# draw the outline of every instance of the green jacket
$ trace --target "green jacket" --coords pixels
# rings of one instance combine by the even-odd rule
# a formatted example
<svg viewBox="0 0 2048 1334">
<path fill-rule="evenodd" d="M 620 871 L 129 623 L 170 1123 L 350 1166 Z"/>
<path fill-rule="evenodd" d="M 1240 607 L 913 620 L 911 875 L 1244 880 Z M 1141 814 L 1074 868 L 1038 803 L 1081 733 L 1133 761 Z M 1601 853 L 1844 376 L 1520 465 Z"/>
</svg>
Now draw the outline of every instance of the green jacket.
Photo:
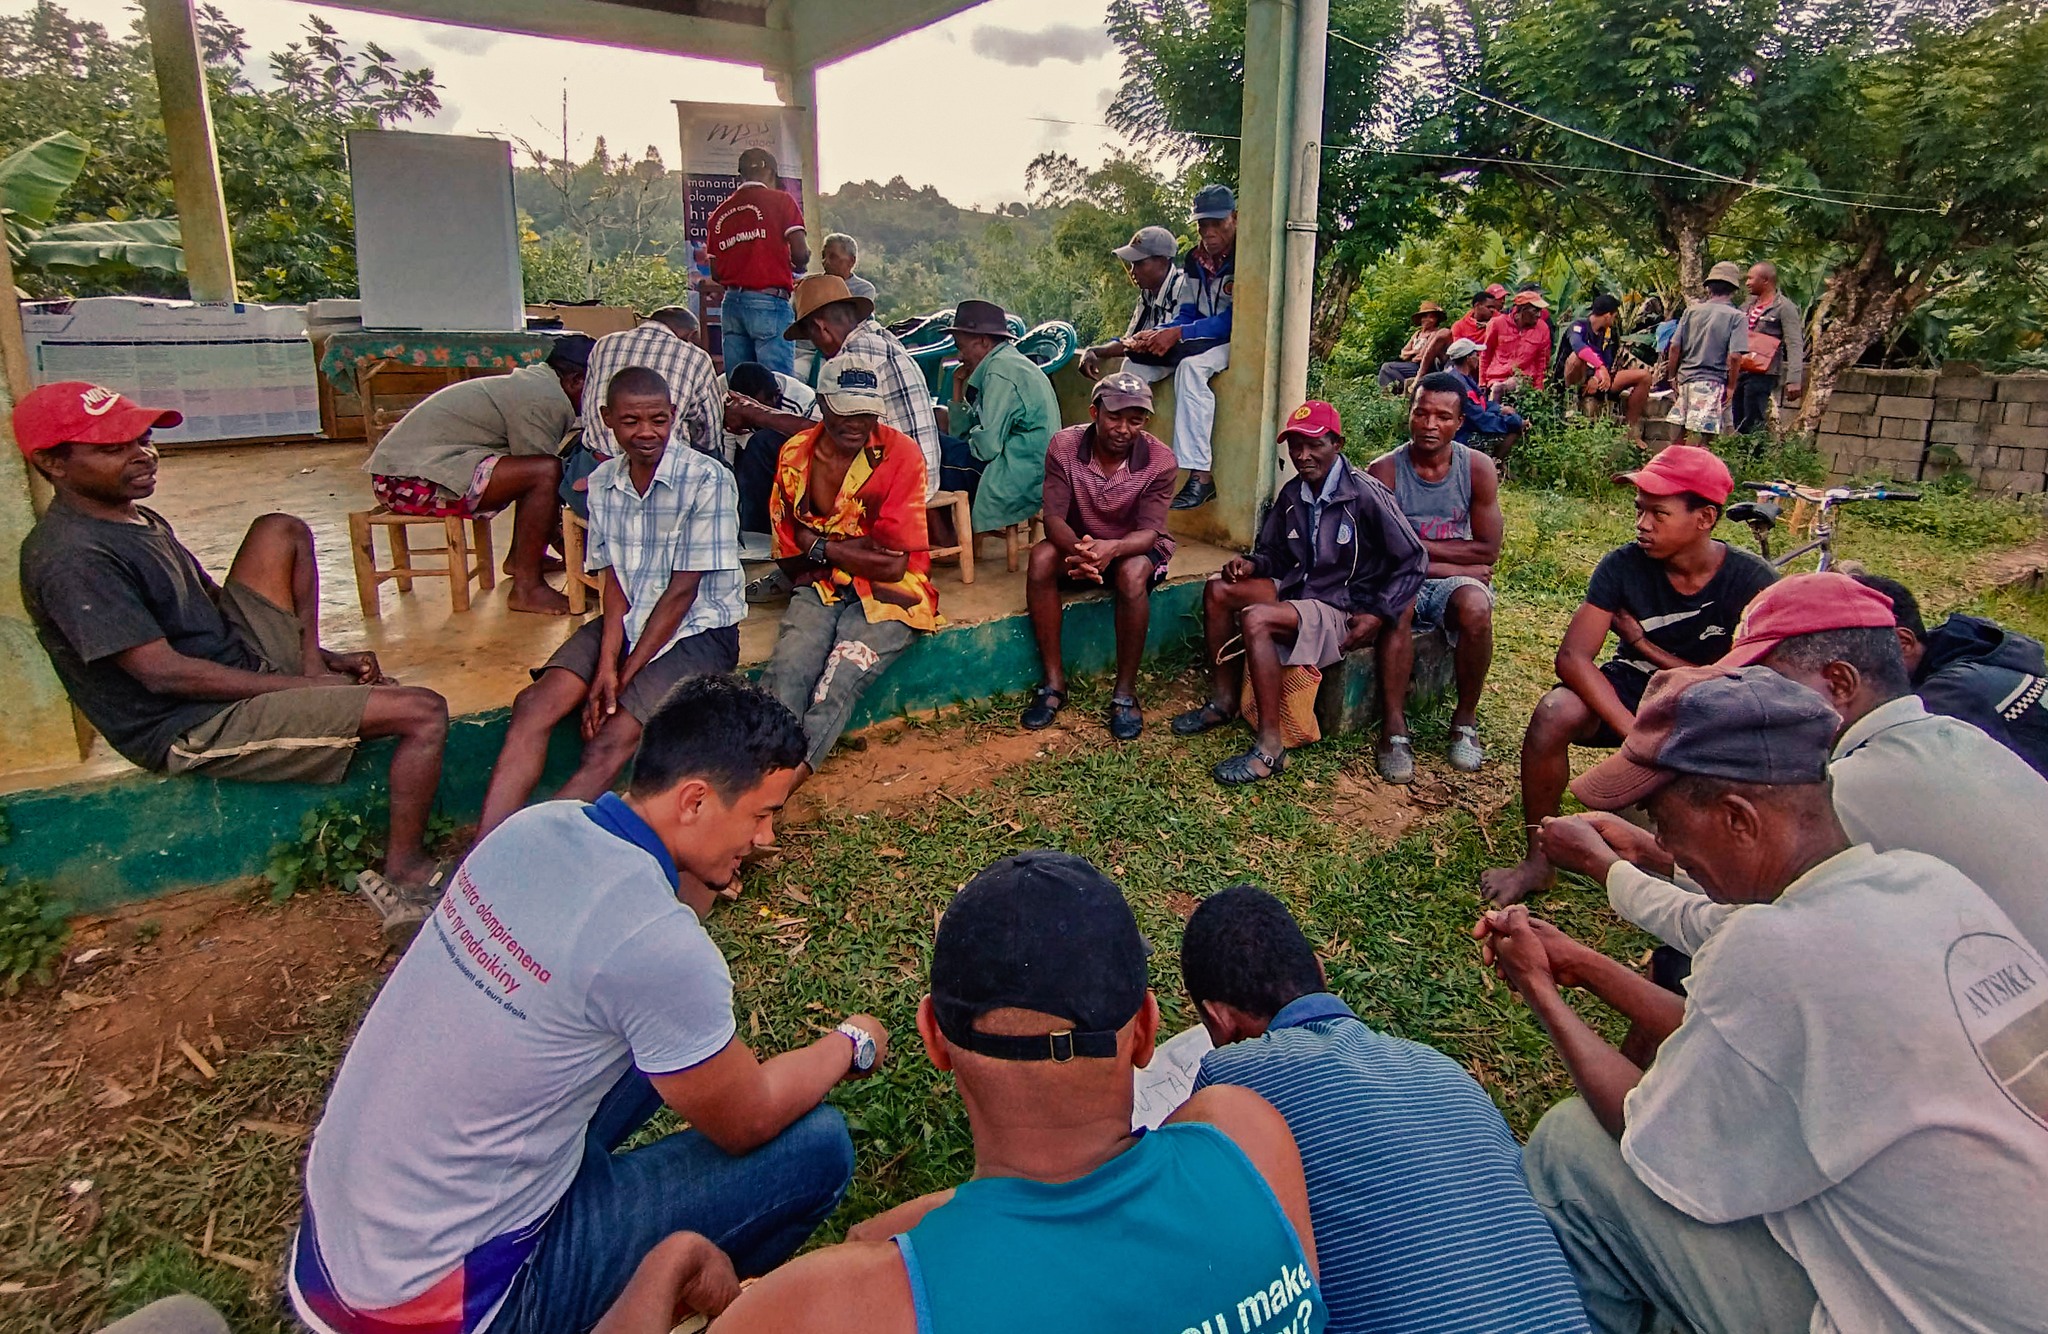
<svg viewBox="0 0 2048 1334">
<path fill-rule="evenodd" d="M 960 387 L 956 379 L 955 398 L 948 408 L 952 434 L 966 441 L 975 459 L 987 461 L 972 505 L 975 531 L 988 532 L 1027 520 L 1040 509 L 1048 442 L 1061 423 L 1057 397 L 1046 374 L 1007 340 L 997 345 Z"/>
</svg>

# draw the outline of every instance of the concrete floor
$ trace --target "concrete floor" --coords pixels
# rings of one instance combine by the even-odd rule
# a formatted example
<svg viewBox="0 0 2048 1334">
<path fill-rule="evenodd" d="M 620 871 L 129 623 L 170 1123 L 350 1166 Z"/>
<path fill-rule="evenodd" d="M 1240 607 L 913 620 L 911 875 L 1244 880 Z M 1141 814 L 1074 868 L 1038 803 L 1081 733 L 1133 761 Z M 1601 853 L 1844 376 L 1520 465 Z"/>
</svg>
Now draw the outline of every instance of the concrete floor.
<svg viewBox="0 0 2048 1334">
<path fill-rule="evenodd" d="M 579 622 L 508 611 L 504 579 L 489 593 L 474 593 L 469 611 L 453 613 L 445 580 L 420 580 L 411 594 L 398 594 L 395 583 L 382 584 L 380 618 L 366 621 L 360 609 L 349 549 L 347 514 L 373 506 L 368 474 L 360 469 L 366 447 L 355 443 L 214 448 L 166 453 L 152 505 L 215 577 L 222 578 L 252 518 L 272 510 L 305 518 L 314 530 L 320 565 L 322 637 L 331 648 L 375 650 L 386 672 L 405 683 L 429 686 L 444 694 L 455 716 L 503 708 Z M 942 613 L 954 624 L 976 624 L 1024 613 L 1024 574 L 1007 572 L 1000 540 L 985 537 L 974 584 L 962 585 L 951 561 L 934 566 Z M 98 738 L 84 763 L 0 774 L 0 792 L 49 787 L 116 774 L 130 768 Z M 755 608 L 741 628 L 741 665 L 762 663 L 772 650 L 781 607 Z M 1183 538 L 1171 565 L 1175 581 L 1209 576 L 1235 553 Z M 510 541 L 510 512 L 492 526 L 496 556 L 501 563 Z M 416 534 L 415 548 L 440 538 Z"/>
</svg>

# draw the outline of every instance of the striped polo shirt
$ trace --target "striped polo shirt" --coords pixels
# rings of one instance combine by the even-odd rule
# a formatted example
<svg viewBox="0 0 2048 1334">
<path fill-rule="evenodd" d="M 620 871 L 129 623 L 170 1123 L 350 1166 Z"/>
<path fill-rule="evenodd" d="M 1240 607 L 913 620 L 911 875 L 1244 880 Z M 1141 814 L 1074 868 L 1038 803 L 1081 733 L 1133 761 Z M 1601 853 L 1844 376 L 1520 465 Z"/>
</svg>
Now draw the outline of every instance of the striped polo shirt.
<svg viewBox="0 0 2048 1334">
<path fill-rule="evenodd" d="M 1461 1066 L 1433 1048 L 1372 1030 L 1333 994 L 1301 996 L 1274 1016 L 1265 1035 L 1218 1049 L 1204 1057 L 1195 1088 L 1226 1083 L 1254 1090 L 1274 1105 L 1289 1123 L 1303 1160 L 1330 1334 L 1428 1334 L 1587 1331 L 1588 1325 L 1570 1269 L 1525 1183 L 1518 1143 L 1488 1096 Z"/>
<path fill-rule="evenodd" d="M 1041 513 L 1063 519 L 1080 536 L 1115 541 L 1139 531 L 1152 531 L 1159 536 L 1153 547 L 1154 560 L 1163 567 L 1170 558 L 1175 545 L 1167 533 L 1167 518 L 1179 467 L 1169 447 L 1148 432 L 1140 432 L 1125 463 L 1106 476 L 1092 460 L 1095 427 L 1092 422 L 1058 430 L 1048 441 Z"/>
</svg>

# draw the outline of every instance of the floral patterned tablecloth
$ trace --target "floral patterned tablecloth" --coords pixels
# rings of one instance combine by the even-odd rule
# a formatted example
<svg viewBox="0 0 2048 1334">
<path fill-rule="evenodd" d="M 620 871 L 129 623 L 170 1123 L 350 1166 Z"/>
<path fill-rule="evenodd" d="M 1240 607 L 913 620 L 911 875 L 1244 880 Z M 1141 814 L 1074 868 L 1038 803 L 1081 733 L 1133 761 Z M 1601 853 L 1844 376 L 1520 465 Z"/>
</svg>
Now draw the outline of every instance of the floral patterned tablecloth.
<svg viewBox="0 0 2048 1334">
<path fill-rule="evenodd" d="M 550 335 L 504 332 L 436 332 L 432 331 L 338 333 L 328 339 L 318 368 L 338 393 L 357 393 L 356 372 L 360 361 L 389 359 L 424 368 L 468 367 L 513 369 L 544 359 L 556 339 Z"/>
</svg>

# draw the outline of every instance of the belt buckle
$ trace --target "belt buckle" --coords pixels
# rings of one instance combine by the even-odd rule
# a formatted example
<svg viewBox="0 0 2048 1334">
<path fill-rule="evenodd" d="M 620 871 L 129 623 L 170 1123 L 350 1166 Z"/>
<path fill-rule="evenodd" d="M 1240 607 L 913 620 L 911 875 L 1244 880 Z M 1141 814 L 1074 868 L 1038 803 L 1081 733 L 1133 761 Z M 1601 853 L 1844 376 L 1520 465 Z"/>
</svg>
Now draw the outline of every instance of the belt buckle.
<svg viewBox="0 0 2048 1334">
<path fill-rule="evenodd" d="M 1048 1035 L 1050 1058 L 1056 1063 L 1067 1063 L 1074 1058 L 1073 1032 L 1070 1028 L 1053 1032 Z M 1062 1050 L 1062 1040 L 1064 1040 L 1064 1050 Z"/>
</svg>

